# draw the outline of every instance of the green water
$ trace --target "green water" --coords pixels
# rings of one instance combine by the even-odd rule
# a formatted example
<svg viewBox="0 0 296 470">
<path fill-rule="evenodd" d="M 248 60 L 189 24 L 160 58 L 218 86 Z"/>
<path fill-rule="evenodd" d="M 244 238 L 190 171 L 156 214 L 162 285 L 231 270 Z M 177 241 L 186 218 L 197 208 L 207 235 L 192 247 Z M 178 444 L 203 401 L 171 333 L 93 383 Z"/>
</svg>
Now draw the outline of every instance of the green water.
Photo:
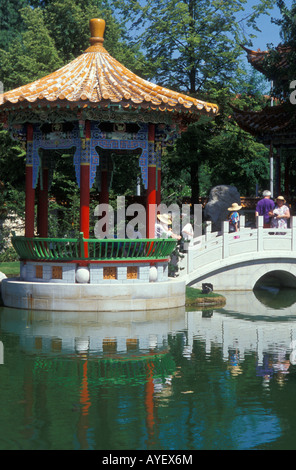
<svg viewBox="0 0 296 470">
<path fill-rule="evenodd" d="M 4 348 L 4 363 L 0 365 L 1 412 L 0 417 L 0 449 L 53 450 L 145 450 L 149 451 L 158 450 L 296 449 L 296 409 L 294 405 L 296 392 L 296 308 L 291 291 L 279 294 L 273 291 L 275 309 L 266 300 L 266 292 L 226 294 L 227 304 L 223 309 L 188 312 L 183 309 L 154 312 L 87 314 L 51 312 L 33 312 L 4 308 L 0 308 L 0 339 Z"/>
</svg>

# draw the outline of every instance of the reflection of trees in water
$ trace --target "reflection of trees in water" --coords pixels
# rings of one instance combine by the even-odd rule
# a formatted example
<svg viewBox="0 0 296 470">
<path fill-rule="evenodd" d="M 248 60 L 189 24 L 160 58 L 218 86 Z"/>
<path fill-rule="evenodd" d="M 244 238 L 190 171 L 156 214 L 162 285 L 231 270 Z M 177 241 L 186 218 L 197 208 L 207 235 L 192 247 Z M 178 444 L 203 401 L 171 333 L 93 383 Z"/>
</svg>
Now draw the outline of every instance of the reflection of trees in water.
<svg viewBox="0 0 296 470">
<path fill-rule="evenodd" d="M 276 309 L 281 309 L 289 307 L 296 303 L 296 290 L 291 288 L 279 288 L 268 286 L 262 286 L 254 289 L 254 293 L 257 299 L 264 305 L 271 308 Z"/>
</svg>

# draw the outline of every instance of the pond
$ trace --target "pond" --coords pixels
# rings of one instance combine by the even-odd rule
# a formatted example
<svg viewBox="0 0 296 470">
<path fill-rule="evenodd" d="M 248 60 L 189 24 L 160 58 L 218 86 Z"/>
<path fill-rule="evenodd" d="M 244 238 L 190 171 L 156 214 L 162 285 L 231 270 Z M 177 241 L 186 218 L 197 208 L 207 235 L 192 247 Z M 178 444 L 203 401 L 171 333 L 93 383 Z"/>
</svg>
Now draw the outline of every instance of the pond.
<svg viewBox="0 0 296 470">
<path fill-rule="evenodd" d="M 293 291 L 270 288 L 252 292 L 225 293 L 226 307 L 217 309 L 188 311 L 183 308 L 166 311 L 119 313 L 88 313 L 42 312 L 0 308 L 0 340 L 3 346 L 4 357 L 0 358 L 0 389 L 2 400 L 0 420 L 0 450 L 53 450 L 78 450 L 125 451 L 129 450 L 166 451 L 269 449 L 295 449 L 296 419 L 295 397 L 296 389 L 296 299 Z"/>
</svg>

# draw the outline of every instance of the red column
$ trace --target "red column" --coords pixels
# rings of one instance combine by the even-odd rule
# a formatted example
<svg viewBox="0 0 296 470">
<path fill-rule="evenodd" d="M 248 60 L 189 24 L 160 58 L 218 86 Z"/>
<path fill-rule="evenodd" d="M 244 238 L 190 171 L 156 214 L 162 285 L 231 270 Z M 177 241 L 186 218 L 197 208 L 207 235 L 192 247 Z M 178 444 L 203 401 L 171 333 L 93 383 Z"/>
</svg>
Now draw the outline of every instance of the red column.
<svg viewBox="0 0 296 470">
<path fill-rule="evenodd" d="M 42 185 L 40 184 L 38 196 L 38 209 L 37 207 L 38 213 L 38 233 L 40 237 L 48 238 L 48 169 L 43 167 L 42 172 Z"/>
<path fill-rule="evenodd" d="M 34 209 L 35 201 L 35 190 L 33 187 L 33 167 L 32 163 L 26 163 L 25 184 L 25 237 L 34 237 L 34 219 L 35 213 Z M 33 141 L 33 128 L 32 124 L 27 124 L 27 145 Z"/>
<path fill-rule="evenodd" d="M 146 211 L 146 238 L 155 238 L 156 207 L 157 202 L 156 197 L 156 164 L 151 162 L 155 161 L 154 160 L 154 149 L 155 127 L 153 124 L 149 124 L 148 137 L 148 141 L 150 162 L 148 165 L 148 186 L 147 190 Z"/>
<path fill-rule="evenodd" d="M 90 181 L 90 161 L 81 161 L 80 166 L 80 232 L 82 232 L 84 238 L 89 238 L 89 215 L 90 193 L 89 187 Z M 91 135 L 90 125 L 90 121 L 85 121 L 85 138 L 86 140 L 90 139 Z M 88 257 L 87 246 L 85 243 L 85 256 Z"/>
</svg>

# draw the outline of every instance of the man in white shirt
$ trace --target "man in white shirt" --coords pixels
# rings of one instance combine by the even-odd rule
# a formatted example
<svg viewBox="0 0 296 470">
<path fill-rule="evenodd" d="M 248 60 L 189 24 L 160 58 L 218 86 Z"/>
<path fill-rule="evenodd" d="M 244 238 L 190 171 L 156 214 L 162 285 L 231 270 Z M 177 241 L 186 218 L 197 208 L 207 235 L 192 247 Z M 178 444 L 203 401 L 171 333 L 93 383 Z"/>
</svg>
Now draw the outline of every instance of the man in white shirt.
<svg viewBox="0 0 296 470">
<path fill-rule="evenodd" d="M 185 224 L 185 225 L 182 229 L 182 236 L 185 241 L 191 241 L 193 238 L 193 228 L 190 222 L 189 222 Z M 181 217 L 182 220 L 186 215 L 186 214 L 182 214 Z"/>
</svg>

